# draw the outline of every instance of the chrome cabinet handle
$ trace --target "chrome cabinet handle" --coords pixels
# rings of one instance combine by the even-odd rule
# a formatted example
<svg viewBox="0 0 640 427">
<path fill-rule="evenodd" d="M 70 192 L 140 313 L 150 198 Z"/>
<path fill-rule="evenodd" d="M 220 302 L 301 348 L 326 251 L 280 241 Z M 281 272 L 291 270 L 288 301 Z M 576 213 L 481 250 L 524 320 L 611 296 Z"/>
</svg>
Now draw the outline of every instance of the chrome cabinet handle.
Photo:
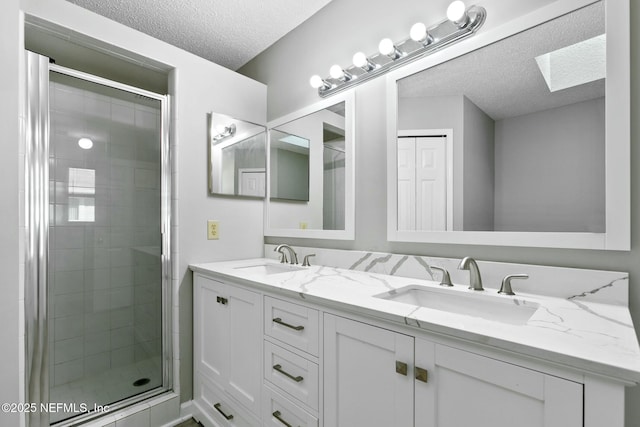
<svg viewBox="0 0 640 427">
<path fill-rule="evenodd" d="M 221 408 L 221 403 L 216 403 L 214 406 L 215 409 L 227 420 L 231 420 L 235 417 L 232 415 L 228 415 L 223 412 Z"/>
<path fill-rule="evenodd" d="M 408 365 L 406 363 L 398 361 L 396 361 L 396 373 L 398 373 L 404 376 L 407 376 L 408 369 Z"/>
<path fill-rule="evenodd" d="M 292 325 L 285 322 L 280 318 L 273 318 L 272 321 L 283 326 L 293 329 L 297 331 L 300 331 L 304 329 L 304 326 L 301 325 L 297 326 Z"/>
<path fill-rule="evenodd" d="M 428 371 L 425 369 L 416 366 L 415 369 L 415 379 L 423 382 L 426 383 L 428 382 Z"/>
<path fill-rule="evenodd" d="M 287 427 L 292 427 L 292 425 L 285 421 L 281 416 L 281 415 L 280 411 L 277 411 L 277 410 L 271 414 L 284 425 Z"/>
<path fill-rule="evenodd" d="M 302 382 L 304 378 L 301 376 L 294 376 L 283 370 L 281 364 L 277 364 L 273 366 L 273 369 L 291 379 L 296 382 Z"/>
<path fill-rule="evenodd" d="M 216 298 L 217 302 L 222 304 L 225 305 L 226 305 L 228 301 L 227 298 L 222 297 L 218 296 Z"/>
</svg>

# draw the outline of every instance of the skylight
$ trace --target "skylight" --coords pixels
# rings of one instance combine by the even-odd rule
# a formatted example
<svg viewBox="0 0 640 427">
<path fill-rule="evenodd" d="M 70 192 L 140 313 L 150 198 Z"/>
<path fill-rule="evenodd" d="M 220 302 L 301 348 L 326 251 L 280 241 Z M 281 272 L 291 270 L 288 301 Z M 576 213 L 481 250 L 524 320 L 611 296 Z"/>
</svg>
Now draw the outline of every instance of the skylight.
<svg viewBox="0 0 640 427">
<path fill-rule="evenodd" d="M 535 57 L 538 66 L 546 82 L 550 92 L 561 90 L 598 80 L 606 77 L 606 33 L 599 36 Z"/>
</svg>

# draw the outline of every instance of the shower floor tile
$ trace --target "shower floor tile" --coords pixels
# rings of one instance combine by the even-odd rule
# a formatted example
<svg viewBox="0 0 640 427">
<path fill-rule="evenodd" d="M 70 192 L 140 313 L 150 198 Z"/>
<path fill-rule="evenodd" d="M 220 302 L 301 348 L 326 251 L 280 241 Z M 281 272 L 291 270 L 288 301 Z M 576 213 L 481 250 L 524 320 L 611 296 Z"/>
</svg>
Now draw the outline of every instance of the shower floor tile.
<svg viewBox="0 0 640 427">
<path fill-rule="evenodd" d="M 75 404 L 77 409 L 84 403 L 91 411 L 97 405 L 109 405 L 116 402 L 158 387 L 162 385 L 162 374 L 161 357 L 156 357 L 111 369 L 64 384 L 51 388 L 50 393 L 50 403 Z M 50 413 L 51 423 L 57 422 L 81 413 L 72 411 Z M 134 382 L 143 379 L 150 380 L 139 386 L 135 386 Z"/>
</svg>

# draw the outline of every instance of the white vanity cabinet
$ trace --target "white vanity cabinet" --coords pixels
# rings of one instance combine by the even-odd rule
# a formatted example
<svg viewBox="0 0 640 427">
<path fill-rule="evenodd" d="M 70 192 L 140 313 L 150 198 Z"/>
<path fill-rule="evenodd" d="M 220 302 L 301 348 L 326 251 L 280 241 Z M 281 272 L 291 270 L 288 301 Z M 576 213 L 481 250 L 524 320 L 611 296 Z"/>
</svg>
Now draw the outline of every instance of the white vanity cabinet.
<svg viewBox="0 0 640 427">
<path fill-rule="evenodd" d="M 194 274 L 194 399 L 209 416 L 217 421 L 229 426 L 260 425 L 261 395 L 262 330 L 261 325 L 262 312 L 261 294 L 197 274 Z"/>
<path fill-rule="evenodd" d="M 624 386 L 622 382 L 562 362 L 562 353 L 557 359 L 491 346 L 490 339 L 473 341 L 401 323 L 397 316 L 387 318 L 385 312 L 280 289 L 265 282 L 239 278 L 237 282 L 229 276 L 202 269 L 194 275 L 194 415 L 207 427 L 247 426 L 350 427 L 457 427 L 467 425 L 483 427 L 593 427 L 624 425 Z"/>
<path fill-rule="evenodd" d="M 338 426 L 376 426 L 457 427 L 467 425 L 502 427 L 578 427 L 583 425 L 583 388 L 581 384 L 501 361 L 334 315 L 324 315 L 324 411 L 325 425 Z"/>
<path fill-rule="evenodd" d="M 264 300 L 264 356 L 263 421 L 265 426 L 280 426 L 317 427 L 319 423 L 320 391 L 320 371 L 318 355 L 320 338 L 319 327 L 319 311 L 310 307 L 265 295 Z"/>
</svg>

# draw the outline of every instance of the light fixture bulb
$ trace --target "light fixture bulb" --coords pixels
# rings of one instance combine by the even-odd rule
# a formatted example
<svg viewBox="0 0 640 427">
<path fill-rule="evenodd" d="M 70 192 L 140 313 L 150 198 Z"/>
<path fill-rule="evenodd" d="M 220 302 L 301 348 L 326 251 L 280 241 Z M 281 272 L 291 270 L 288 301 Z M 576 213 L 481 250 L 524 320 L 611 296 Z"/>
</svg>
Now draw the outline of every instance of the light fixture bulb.
<svg viewBox="0 0 640 427">
<path fill-rule="evenodd" d="M 309 82 L 312 88 L 313 87 L 315 89 L 321 88 L 321 87 L 325 86 L 324 80 L 318 75 L 314 75 L 310 78 Z"/>
<path fill-rule="evenodd" d="M 364 68 L 367 65 L 368 61 L 367 56 L 362 52 L 358 52 L 353 55 L 352 62 L 353 60 L 353 65 L 360 68 Z"/>
<path fill-rule="evenodd" d="M 83 137 L 78 140 L 78 144 L 80 147 L 81 148 L 87 150 L 92 148 L 93 146 L 93 141 L 89 138 Z"/>
<path fill-rule="evenodd" d="M 467 24 L 468 20 L 468 16 L 466 12 L 466 7 L 463 1 L 457 0 L 451 3 L 447 9 L 447 18 L 452 22 L 458 26 L 462 28 Z"/>
<path fill-rule="evenodd" d="M 417 42 L 421 42 L 425 40 L 427 35 L 427 33 L 426 25 L 420 22 L 413 25 L 410 30 L 410 38 L 415 41 Z"/>
<path fill-rule="evenodd" d="M 341 66 L 337 64 L 331 66 L 329 73 L 332 78 L 337 79 L 342 79 L 345 75 L 343 70 Z"/>
<path fill-rule="evenodd" d="M 390 55 L 394 53 L 395 47 L 392 40 L 388 38 L 387 38 L 380 40 L 379 47 L 379 52 L 383 55 Z"/>
</svg>

